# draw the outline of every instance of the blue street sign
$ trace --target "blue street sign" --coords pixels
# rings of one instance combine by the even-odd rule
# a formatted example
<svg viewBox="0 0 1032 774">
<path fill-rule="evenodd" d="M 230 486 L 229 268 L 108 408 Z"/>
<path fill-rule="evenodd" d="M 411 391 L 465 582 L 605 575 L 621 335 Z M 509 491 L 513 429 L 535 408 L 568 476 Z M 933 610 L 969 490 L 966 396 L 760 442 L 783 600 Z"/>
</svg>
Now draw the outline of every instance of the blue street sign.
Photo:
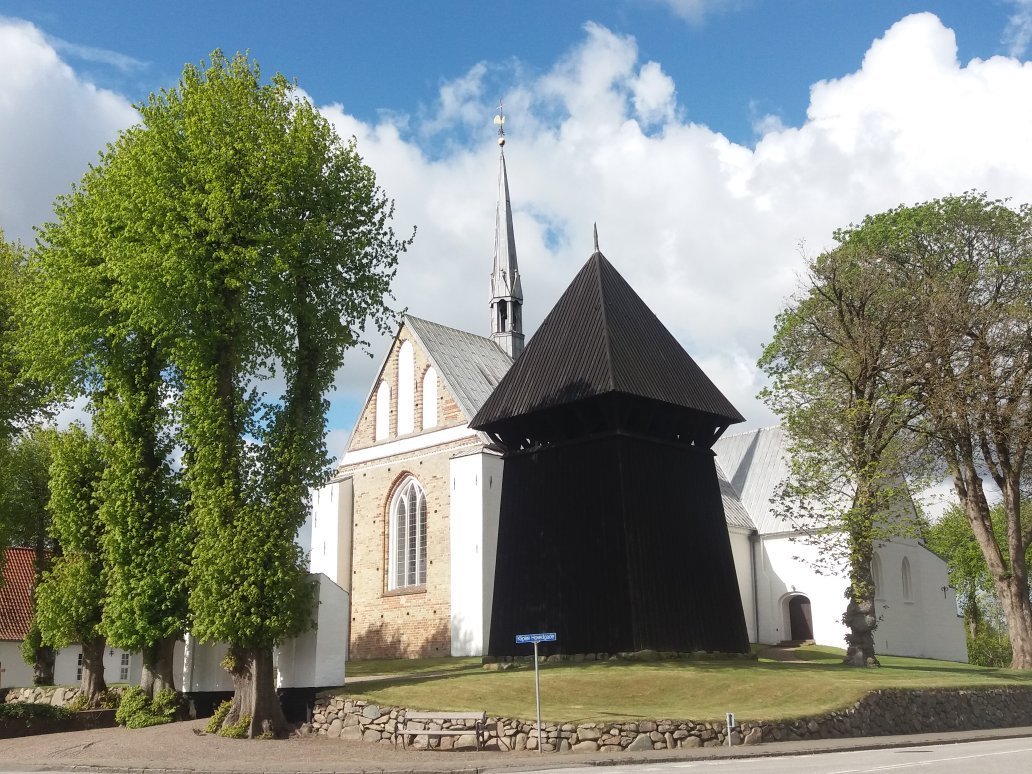
<svg viewBox="0 0 1032 774">
<path fill-rule="evenodd" d="M 515 640 L 517 644 L 526 644 L 531 643 L 556 641 L 557 637 L 555 632 L 544 633 L 524 634 L 516 635 Z"/>
</svg>

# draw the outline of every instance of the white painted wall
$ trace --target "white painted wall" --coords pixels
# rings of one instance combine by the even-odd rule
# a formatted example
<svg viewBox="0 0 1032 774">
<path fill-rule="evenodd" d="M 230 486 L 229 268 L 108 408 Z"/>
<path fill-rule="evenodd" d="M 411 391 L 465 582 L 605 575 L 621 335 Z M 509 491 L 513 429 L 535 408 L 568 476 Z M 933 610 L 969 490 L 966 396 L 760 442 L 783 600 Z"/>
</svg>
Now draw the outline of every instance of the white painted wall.
<svg viewBox="0 0 1032 774">
<path fill-rule="evenodd" d="M 753 565 L 750 544 L 750 531 L 729 525 L 728 529 L 733 559 L 747 628 L 749 642 L 756 642 L 756 604 L 753 585 Z"/>
<path fill-rule="evenodd" d="M 317 597 L 314 604 L 317 628 L 287 641 L 274 651 L 274 662 L 277 668 L 277 686 L 286 688 L 299 687 L 335 687 L 343 684 L 349 633 L 349 595 L 322 573 L 311 578 L 317 585 Z M 232 678 L 220 665 L 229 647 L 223 643 L 200 644 L 192 635 L 188 635 L 182 669 L 183 691 L 194 692 L 233 691 Z"/>
<path fill-rule="evenodd" d="M 810 598 L 814 639 L 819 644 L 844 647 L 845 626 L 841 622 L 844 605 L 845 579 L 840 575 L 821 575 L 814 571 L 819 555 L 818 548 L 804 542 L 791 540 L 789 534 L 760 536 L 756 554 L 759 615 L 759 642 L 776 643 L 790 638 L 788 603 L 793 595 L 802 594 Z"/>
<path fill-rule="evenodd" d="M 450 467 L 451 486 L 450 539 L 451 573 L 451 656 L 484 655 L 488 644 L 497 542 L 498 517 L 501 495 L 503 463 L 497 455 L 479 452 L 452 459 Z"/>
<path fill-rule="evenodd" d="M 352 559 L 353 493 L 353 480 L 349 478 L 343 480 L 333 481 L 312 493 L 312 506 L 309 518 L 299 535 L 299 543 L 309 556 L 309 570 L 313 573 L 322 573 L 346 592 L 350 592 Z M 305 532 L 309 537 L 305 543 Z"/>
<path fill-rule="evenodd" d="M 142 669 L 142 660 L 141 655 L 137 653 L 129 654 L 128 679 L 122 679 L 122 656 L 127 652 L 117 648 L 109 647 L 105 650 L 104 659 L 104 677 L 107 684 L 123 683 L 138 684 Z M 76 685 L 80 682 L 77 676 L 81 648 L 78 644 L 59 650 L 55 662 L 55 683 L 59 685 Z"/>
<path fill-rule="evenodd" d="M 881 581 L 875 598 L 880 622 L 875 634 L 876 651 L 881 653 L 967 662 L 966 641 L 962 617 L 957 615 L 956 593 L 949 586 L 945 562 L 918 542 L 910 539 L 894 539 L 880 544 L 876 550 L 881 566 Z M 903 596 L 902 569 L 904 558 L 910 562 L 912 593 L 909 600 Z"/>
<path fill-rule="evenodd" d="M 344 684 L 346 658 L 349 636 L 349 603 L 348 594 L 323 573 L 316 576 L 318 584 L 315 611 L 318 620 L 316 628 L 286 642 L 275 651 L 277 673 L 277 687 L 283 688 L 304 687 L 336 687 Z"/>
<path fill-rule="evenodd" d="M 4 670 L 0 675 L 0 688 L 19 687 L 25 687 L 32 685 L 32 668 L 21 659 L 20 651 L 22 642 L 5 640 L 0 642 L 0 666 Z"/>
</svg>

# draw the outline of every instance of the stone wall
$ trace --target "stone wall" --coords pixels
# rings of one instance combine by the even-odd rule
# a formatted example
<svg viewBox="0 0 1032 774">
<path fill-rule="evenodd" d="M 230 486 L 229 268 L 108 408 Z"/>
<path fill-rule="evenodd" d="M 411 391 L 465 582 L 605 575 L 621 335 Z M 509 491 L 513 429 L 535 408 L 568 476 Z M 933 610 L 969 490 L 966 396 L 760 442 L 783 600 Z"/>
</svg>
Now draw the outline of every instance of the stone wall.
<svg viewBox="0 0 1032 774">
<path fill-rule="evenodd" d="M 884 690 L 872 692 L 847 709 L 809 718 L 781 722 L 745 721 L 731 731 L 731 745 L 778 741 L 939 732 L 1032 725 L 1032 687 L 1017 686 L 992 689 Z M 575 723 L 549 723 L 541 725 L 544 751 L 598 751 L 609 752 L 708 747 L 727 744 L 727 726 L 721 721 L 640 720 L 617 722 Z M 402 741 L 399 729 L 404 723 L 405 708 L 380 706 L 327 692 L 318 694 L 311 722 L 302 727 L 303 732 L 329 737 L 395 745 Z M 487 724 L 487 749 L 499 750 L 537 749 L 538 739 L 535 721 L 489 717 Z M 470 747 L 475 744 L 472 736 L 427 737 L 416 734 L 406 740 L 410 746 L 439 748 Z"/>
<path fill-rule="evenodd" d="M 56 706 L 65 706 L 71 703 L 78 695 L 80 691 L 78 687 L 60 686 L 31 686 L 25 687 L 5 689 L 0 695 L 4 703 L 35 703 L 50 704 Z"/>
</svg>

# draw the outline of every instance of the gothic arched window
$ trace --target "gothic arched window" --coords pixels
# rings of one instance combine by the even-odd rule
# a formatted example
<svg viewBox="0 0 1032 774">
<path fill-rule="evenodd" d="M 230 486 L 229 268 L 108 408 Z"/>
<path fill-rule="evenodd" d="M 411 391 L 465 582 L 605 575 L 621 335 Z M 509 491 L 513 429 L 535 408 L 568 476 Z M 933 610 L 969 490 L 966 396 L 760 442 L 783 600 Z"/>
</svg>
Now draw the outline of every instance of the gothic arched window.
<svg viewBox="0 0 1032 774">
<path fill-rule="evenodd" d="M 874 586 L 874 597 L 879 598 L 884 598 L 884 593 L 881 563 L 879 556 L 875 552 L 872 557 L 871 568 L 872 581 Z"/>
<path fill-rule="evenodd" d="M 380 383 L 376 393 L 375 414 L 374 440 L 379 441 L 385 439 L 389 434 L 390 424 L 391 392 L 390 385 L 385 381 Z"/>
<path fill-rule="evenodd" d="M 422 382 L 422 429 L 426 430 L 435 426 L 438 424 L 437 402 L 438 398 L 437 379 L 437 375 L 435 369 L 431 367 L 427 369 Z"/>
<path fill-rule="evenodd" d="M 911 567 L 908 558 L 904 557 L 902 564 L 902 579 L 903 597 L 905 601 L 912 601 L 912 586 Z"/>
<path fill-rule="evenodd" d="M 427 530 L 425 493 L 415 478 L 409 477 L 398 488 L 390 503 L 388 583 L 389 590 L 425 585 L 427 560 L 426 539 Z"/>
<path fill-rule="evenodd" d="M 400 347 L 398 363 L 398 436 L 412 433 L 414 429 L 415 395 L 414 352 L 410 341 L 404 341 Z"/>
</svg>

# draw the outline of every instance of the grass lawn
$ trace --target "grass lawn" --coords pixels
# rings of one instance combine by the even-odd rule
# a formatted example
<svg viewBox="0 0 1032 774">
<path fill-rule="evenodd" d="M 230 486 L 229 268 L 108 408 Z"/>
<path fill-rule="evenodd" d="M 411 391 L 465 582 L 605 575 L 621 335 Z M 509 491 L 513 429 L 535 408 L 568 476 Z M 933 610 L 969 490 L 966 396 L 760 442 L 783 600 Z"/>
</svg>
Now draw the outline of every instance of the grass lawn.
<svg viewBox="0 0 1032 774">
<path fill-rule="evenodd" d="M 482 661 L 480 657 L 457 658 L 449 657 L 419 659 L 376 659 L 348 661 L 346 667 L 346 676 L 351 677 L 362 677 L 380 675 L 422 674 L 448 672 L 480 672 Z"/>
<path fill-rule="evenodd" d="M 1032 674 L 1018 671 L 984 668 L 951 662 L 883 656 L 881 669 L 857 669 L 841 665 L 842 650 L 810 646 L 797 649 L 797 658 L 805 663 L 786 663 L 767 660 L 699 661 L 686 660 L 651 663 L 605 662 L 565 663 L 541 666 L 542 717 L 548 720 L 576 722 L 641 718 L 688 720 L 715 720 L 731 710 L 741 720 L 776 720 L 817 714 L 848 706 L 873 689 L 899 687 L 985 687 L 1012 684 L 1032 685 Z M 413 666 L 414 679 L 396 682 L 378 681 L 347 686 L 346 695 L 379 703 L 431 710 L 487 710 L 489 714 L 530 719 L 534 716 L 534 676 L 532 664 L 505 672 L 487 672 L 471 664 L 479 659 L 435 659 L 424 661 L 378 662 L 378 668 L 365 674 L 386 674 L 390 662 L 392 675 L 409 672 L 404 663 Z M 446 671 L 448 662 L 455 662 L 453 674 L 433 678 L 419 673 Z M 356 664 L 372 662 L 350 662 L 347 673 L 356 674 Z"/>
</svg>

